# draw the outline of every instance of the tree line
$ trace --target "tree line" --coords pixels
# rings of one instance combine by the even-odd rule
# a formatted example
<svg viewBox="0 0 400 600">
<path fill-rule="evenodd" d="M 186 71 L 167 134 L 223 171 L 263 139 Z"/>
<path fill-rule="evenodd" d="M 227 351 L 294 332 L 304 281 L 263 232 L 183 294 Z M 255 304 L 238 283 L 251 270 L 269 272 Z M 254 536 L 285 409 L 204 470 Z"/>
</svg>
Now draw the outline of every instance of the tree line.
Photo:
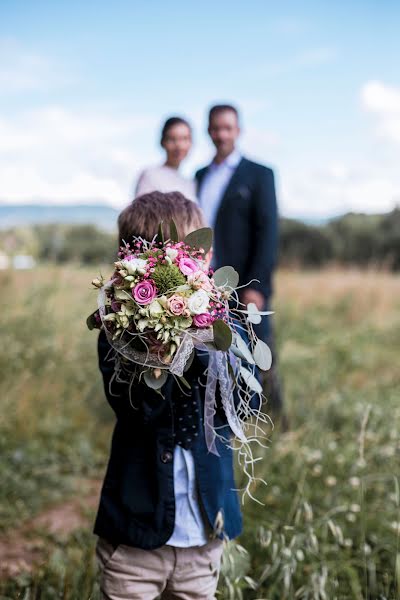
<svg viewBox="0 0 400 600">
<path fill-rule="evenodd" d="M 348 214 L 319 225 L 312 225 L 292 219 L 282 218 L 280 222 L 280 236 L 279 261 L 281 265 L 314 268 L 332 263 L 361 266 L 373 266 L 395 270 L 400 270 L 400 209 L 396 208 L 392 212 L 381 215 Z M 0 245 L 1 251 L 7 254 L 30 254 L 39 261 L 46 262 L 65 263 L 70 262 L 95 265 L 113 262 L 117 251 L 116 234 L 100 230 L 94 225 L 47 224 L 13 229 L 3 232 Z"/>
</svg>

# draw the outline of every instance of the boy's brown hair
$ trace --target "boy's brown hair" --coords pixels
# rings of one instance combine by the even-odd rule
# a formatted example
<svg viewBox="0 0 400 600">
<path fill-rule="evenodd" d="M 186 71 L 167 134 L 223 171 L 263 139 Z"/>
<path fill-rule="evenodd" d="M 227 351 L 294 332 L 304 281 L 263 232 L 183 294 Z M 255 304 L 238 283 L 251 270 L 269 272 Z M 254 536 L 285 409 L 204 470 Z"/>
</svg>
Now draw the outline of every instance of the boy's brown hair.
<svg viewBox="0 0 400 600">
<path fill-rule="evenodd" d="M 131 243 L 133 237 L 141 237 L 147 240 L 152 240 L 157 233 L 161 220 L 163 224 L 164 238 L 170 237 L 169 225 L 171 220 L 175 222 L 180 240 L 190 232 L 204 226 L 204 219 L 202 211 L 196 203 L 188 199 L 179 192 L 162 193 L 155 191 L 138 197 L 120 213 L 118 220 L 120 246 L 124 242 Z"/>
</svg>

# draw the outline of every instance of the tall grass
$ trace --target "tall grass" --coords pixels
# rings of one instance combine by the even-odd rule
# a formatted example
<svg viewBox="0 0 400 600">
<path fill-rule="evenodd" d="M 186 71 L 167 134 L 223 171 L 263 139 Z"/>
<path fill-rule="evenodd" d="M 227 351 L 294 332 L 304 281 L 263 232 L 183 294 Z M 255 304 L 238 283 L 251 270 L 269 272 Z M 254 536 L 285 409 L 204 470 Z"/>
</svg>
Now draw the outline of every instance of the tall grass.
<svg viewBox="0 0 400 600">
<path fill-rule="evenodd" d="M 400 278 L 385 273 L 336 270 L 316 272 L 279 272 L 275 304 L 280 364 L 291 428 L 289 433 L 273 432 L 258 473 L 269 485 L 257 484 L 252 492 L 264 505 L 245 501 L 245 529 L 239 543 L 227 546 L 219 588 L 222 598 L 329 600 L 400 598 L 399 402 L 400 298 Z M 96 367 L 95 334 L 85 331 L 84 319 L 96 303 L 89 285 L 92 271 L 52 267 L 26 273 L 1 273 L 0 349 L 0 443 L 2 451 L 0 501 L 1 523 L 7 531 L 50 503 L 77 492 L 84 476 L 95 477 L 102 474 L 113 420 L 103 398 Z M 31 576 L 22 576 L 0 584 L 0 598 L 56 598 L 81 599 L 97 597 L 92 535 L 82 530 L 67 540 L 46 536 L 50 558 Z"/>
</svg>

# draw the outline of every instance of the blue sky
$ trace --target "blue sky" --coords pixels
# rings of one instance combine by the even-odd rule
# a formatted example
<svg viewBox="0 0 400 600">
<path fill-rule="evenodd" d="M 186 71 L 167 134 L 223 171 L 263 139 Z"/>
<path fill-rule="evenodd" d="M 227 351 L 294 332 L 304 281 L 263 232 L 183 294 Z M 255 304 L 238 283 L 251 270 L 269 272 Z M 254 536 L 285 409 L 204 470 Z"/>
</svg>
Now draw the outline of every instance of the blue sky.
<svg viewBox="0 0 400 600">
<path fill-rule="evenodd" d="M 171 114 L 182 114 L 192 121 L 195 133 L 195 147 L 183 170 L 188 175 L 212 158 L 212 150 L 205 133 L 206 108 L 215 101 L 231 101 L 240 107 L 243 119 L 242 150 L 250 157 L 275 167 L 281 212 L 286 215 L 316 217 L 333 215 L 348 210 L 373 212 L 388 210 L 400 201 L 400 177 L 397 164 L 400 145 L 400 75 L 398 71 L 400 8 L 396 1 L 308 2 L 228 2 L 134 1 L 58 2 L 35 0 L 1 0 L 0 11 L 0 202 L 104 202 L 123 207 L 131 197 L 134 180 L 141 168 L 163 159 L 157 142 L 162 119 Z"/>
</svg>

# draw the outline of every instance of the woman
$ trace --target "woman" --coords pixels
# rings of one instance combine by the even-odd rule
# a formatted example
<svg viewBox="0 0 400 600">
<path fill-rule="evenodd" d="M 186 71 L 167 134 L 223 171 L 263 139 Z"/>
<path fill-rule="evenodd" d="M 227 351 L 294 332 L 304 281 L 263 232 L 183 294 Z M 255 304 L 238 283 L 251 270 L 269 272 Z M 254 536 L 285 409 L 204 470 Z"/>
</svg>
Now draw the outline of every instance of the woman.
<svg viewBox="0 0 400 600">
<path fill-rule="evenodd" d="M 161 139 L 161 145 L 166 153 L 166 159 L 163 165 L 147 168 L 140 174 L 135 192 L 135 197 L 155 191 L 166 193 L 174 191 L 178 191 L 191 200 L 196 201 L 195 185 L 193 181 L 185 178 L 179 173 L 179 168 L 181 163 L 186 157 L 191 149 L 192 141 L 192 133 L 191 128 L 188 122 L 182 118 L 178 117 L 170 117 L 165 123 L 162 130 Z"/>
</svg>

